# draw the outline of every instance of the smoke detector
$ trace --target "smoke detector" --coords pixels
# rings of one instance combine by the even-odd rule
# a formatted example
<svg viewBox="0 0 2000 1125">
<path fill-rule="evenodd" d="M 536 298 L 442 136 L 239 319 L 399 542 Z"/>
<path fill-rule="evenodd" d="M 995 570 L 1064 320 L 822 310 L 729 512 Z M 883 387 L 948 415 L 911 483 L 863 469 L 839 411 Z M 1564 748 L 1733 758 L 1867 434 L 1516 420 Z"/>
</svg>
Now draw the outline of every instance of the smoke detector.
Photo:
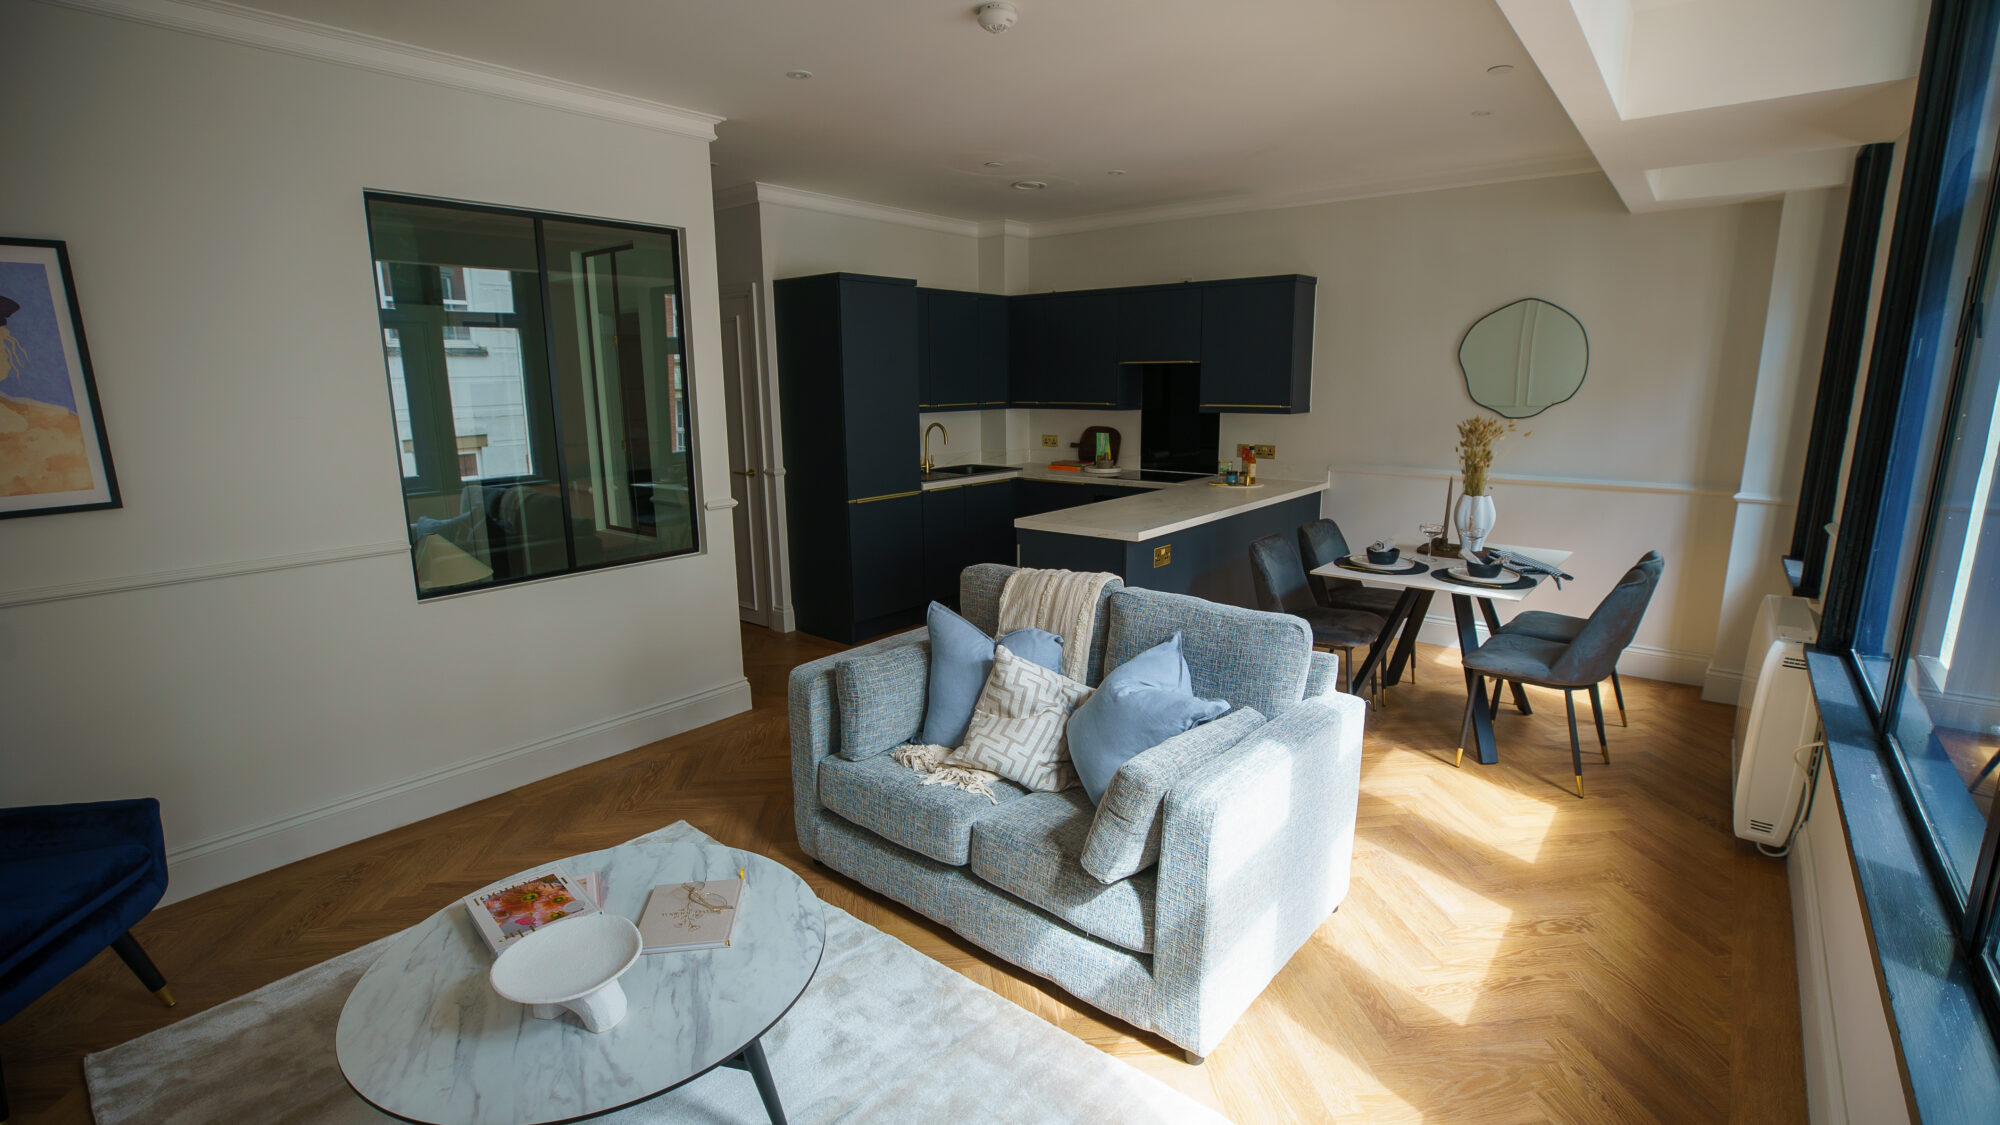
<svg viewBox="0 0 2000 1125">
<path fill-rule="evenodd" d="M 988 2 L 977 5 L 973 13 L 979 24 L 986 31 L 996 34 L 1004 33 L 1013 27 L 1018 19 L 1018 12 L 1013 4 L 1005 2 Z"/>
</svg>

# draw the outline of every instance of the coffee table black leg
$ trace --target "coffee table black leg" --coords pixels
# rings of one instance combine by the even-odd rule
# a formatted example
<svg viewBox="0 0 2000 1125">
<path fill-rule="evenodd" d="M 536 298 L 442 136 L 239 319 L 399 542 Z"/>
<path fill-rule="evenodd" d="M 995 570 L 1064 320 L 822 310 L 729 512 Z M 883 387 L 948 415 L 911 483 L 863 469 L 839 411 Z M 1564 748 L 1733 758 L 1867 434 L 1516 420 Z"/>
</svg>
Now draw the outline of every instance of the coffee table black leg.
<svg viewBox="0 0 2000 1125">
<path fill-rule="evenodd" d="M 1403 672 L 1410 664 L 1422 625 L 1426 618 L 1433 595 L 1431 591 L 1406 588 L 1403 597 L 1413 599 L 1406 604 L 1400 600 L 1396 611 L 1403 615 L 1402 634 L 1392 661 L 1387 666 L 1384 679 L 1385 686 L 1393 686 L 1400 681 Z"/>
<path fill-rule="evenodd" d="M 731 1064 L 739 1063 L 753 1078 L 772 1125 L 786 1125 L 787 1121 L 760 1039 L 751 1042 Z"/>
<path fill-rule="evenodd" d="M 1478 602 L 1489 631 L 1489 636 L 1498 634 L 1501 628 L 1496 611 L 1490 599 L 1480 598 Z M 1517 681 L 1508 681 L 1518 712 L 1524 715 L 1533 714 L 1523 685 Z M 1496 686 L 1495 695 L 1499 694 Z"/>
<path fill-rule="evenodd" d="M 1488 709 L 1483 677 L 1468 668 L 1465 673 L 1468 694 L 1471 701 L 1471 715 L 1476 757 L 1483 764 L 1496 764 L 1497 752 Z M 1452 598 L 1462 655 L 1476 649 L 1479 645 L 1470 596 L 1453 593 Z"/>
</svg>

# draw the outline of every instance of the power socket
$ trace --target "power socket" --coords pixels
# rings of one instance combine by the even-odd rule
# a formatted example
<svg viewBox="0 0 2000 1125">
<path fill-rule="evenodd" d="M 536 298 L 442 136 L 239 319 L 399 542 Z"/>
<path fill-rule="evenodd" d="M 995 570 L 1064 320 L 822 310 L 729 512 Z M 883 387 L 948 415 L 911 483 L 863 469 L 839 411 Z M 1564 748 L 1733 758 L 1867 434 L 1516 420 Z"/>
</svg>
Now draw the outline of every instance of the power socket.
<svg viewBox="0 0 2000 1125">
<path fill-rule="evenodd" d="M 1254 456 L 1260 460 L 1273 460 L 1277 458 L 1277 450 L 1275 445 L 1265 444 L 1252 445 Z"/>
<path fill-rule="evenodd" d="M 1059 435 L 1055 434 L 1043 434 L 1041 437 L 1041 446 L 1053 448 L 1058 446 L 1059 439 Z"/>
</svg>

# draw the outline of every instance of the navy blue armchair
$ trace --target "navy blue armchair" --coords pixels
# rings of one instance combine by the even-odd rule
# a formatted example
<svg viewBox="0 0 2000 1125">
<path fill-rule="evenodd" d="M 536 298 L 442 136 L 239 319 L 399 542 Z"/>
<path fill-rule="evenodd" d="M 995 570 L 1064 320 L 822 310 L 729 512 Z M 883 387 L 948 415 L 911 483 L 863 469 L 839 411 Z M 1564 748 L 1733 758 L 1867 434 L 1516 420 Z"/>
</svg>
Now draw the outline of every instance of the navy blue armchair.
<svg viewBox="0 0 2000 1125">
<path fill-rule="evenodd" d="M 168 881 L 158 800 L 146 799 L 0 809 L 0 883 L 38 888 L 39 893 L 17 908 L 0 935 L 0 1022 L 5 1022 L 109 946 L 119 955 L 144 984 L 170 1008 L 175 1002 L 167 983 L 129 931 L 160 901 Z M 7 1119 L 4 1079 L 0 1079 L 0 1123 Z"/>
</svg>

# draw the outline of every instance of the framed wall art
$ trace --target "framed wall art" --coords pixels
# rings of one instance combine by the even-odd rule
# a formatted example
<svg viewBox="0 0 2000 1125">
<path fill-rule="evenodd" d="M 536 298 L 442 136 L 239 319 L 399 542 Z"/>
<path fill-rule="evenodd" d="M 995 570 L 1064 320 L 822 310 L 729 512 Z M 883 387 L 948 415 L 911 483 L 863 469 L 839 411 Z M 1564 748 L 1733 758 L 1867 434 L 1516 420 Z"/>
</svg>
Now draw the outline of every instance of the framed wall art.
<svg viewBox="0 0 2000 1125">
<path fill-rule="evenodd" d="M 64 242 L 0 237 L 0 518 L 120 507 L 120 499 Z"/>
</svg>

